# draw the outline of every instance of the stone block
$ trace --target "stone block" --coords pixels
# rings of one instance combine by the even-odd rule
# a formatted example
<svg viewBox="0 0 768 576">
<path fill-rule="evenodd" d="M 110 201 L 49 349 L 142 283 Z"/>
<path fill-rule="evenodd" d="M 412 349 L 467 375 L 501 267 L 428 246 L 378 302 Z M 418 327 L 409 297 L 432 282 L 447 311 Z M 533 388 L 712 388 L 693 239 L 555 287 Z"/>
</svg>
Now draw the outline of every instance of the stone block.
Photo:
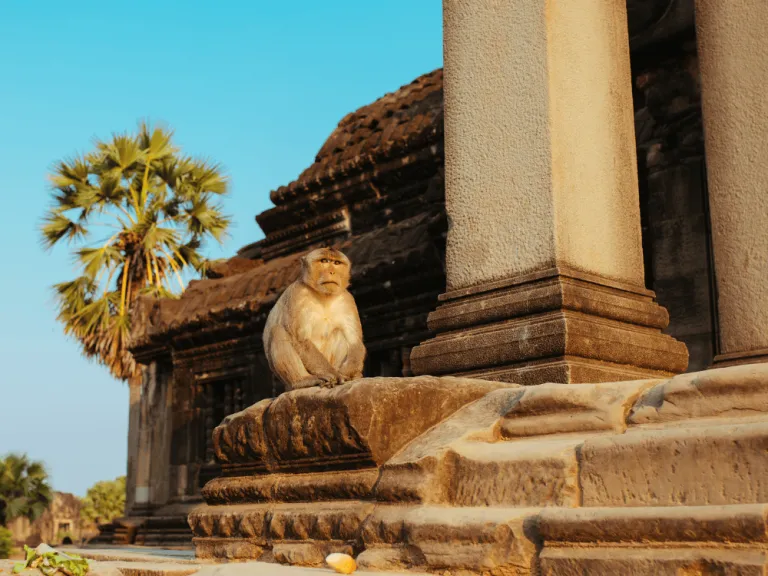
<svg viewBox="0 0 768 576">
<path fill-rule="evenodd" d="M 531 318 L 511 320 L 492 327 L 483 326 L 458 335 L 449 333 L 415 347 L 411 360 L 414 369 L 441 374 L 458 374 L 480 367 L 487 369 L 502 365 L 513 365 L 522 361 L 546 358 L 566 358 L 573 357 L 623 366 L 647 371 L 646 378 L 660 377 L 680 372 L 687 367 L 688 355 L 683 344 L 651 329 L 565 310 L 547 313 Z"/>
<path fill-rule="evenodd" d="M 578 506 L 580 501 L 579 474 L 576 449 L 584 441 L 580 438 L 546 438 L 518 442 L 478 443 L 464 443 L 447 453 L 441 465 L 444 469 L 440 475 L 445 485 L 448 503 L 454 506 Z"/>
<path fill-rule="evenodd" d="M 578 506 L 580 501 L 578 478 L 577 448 L 584 440 L 585 435 L 562 437 L 556 435 L 580 431 L 589 434 L 603 430 L 624 430 L 626 414 L 635 398 L 656 381 L 637 381 L 602 385 L 568 385 L 550 384 L 520 389 L 497 390 L 459 411 L 414 441 L 382 467 L 381 478 L 375 490 L 378 501 L 404 501 L 461 506 Z"/>
<path fill-rule="evenodd" d="M 581 450 L 580 482 L 582 489 L 583 506 L 646 506 L 709 505 L 768 502 L 768 421 L 734 424 L 720 422 L 719 426 L 713 424 L 663 429 L 631 429 L 623 435 L 594 438 L 586 440 Z"/>
<path fill-rule="evenodd" d="M 319 504 L 279 504 L 272 509 L 269 529 L 270 533 L 270 538 L 273 542 L 294 540 L 341 541 L 349 542 L 357 539 L 362 525 L 365 520 L 374 510 L 374 504 L 370 502 L 336 502 Z"/>
<path fill-rule="evenodd" d="M 288 502 L 334 500 L 354 500 L 371 497 L 373 488 L 379 476 L 378 470 L 374 468 L 360 470 L 334 471 L 322 473 L 292 474 L 280 474 L 217 478 L 207 483 L 201 492 L 205 500 L 211 504 L 231 504 L 276 501 Z"/>
<path fill-rule="evenodd" d="M 443 503 L 449 500 L 448 490 L 450 479 L 440 475 L 446 471 L 441 465 L 452 445 L 464 440 L 485 441 L 495 441 L 495 429 L 500 418 L 512 408 L 522 395 L 524 388 L 512 387 L 493 391 L 475 402 L 464 407 L 413 441 L 381 468 L 381 476 L 376 488 L 376 498 L 380 501 L 397 502 L 404 501 L 430 503 Z"/>
<path fill-rule="evenodd" d="M 483 508 L 412 507 L 382 506 L 377 508 L 364 527 L 362 537 L 366 550 L 359 556 L 360 566 L 375 569 L 391 569 L 396 566 L 434 571 L 439 570 L 486 572 L 494 574 L 524 575 L 531 574 L 536 564 L 536 515 L 539 509 L 525 508 Z"/>
<path fill-rule="evenodd" d="M 545 508 L 539 516 L 539 531 L 546 544 L 559 545 L 563 543 L 577 544 L 620 543 L 675 543 L 718 542 L 736 544 L 758 544 L 768 543 L 768 504 L 743 504 L 720 506 L 674 506 L 619 508 Z"/>
<path fill-rule="evenodd" d="M 413 566 L 426 566 L 426 559 L 418 548 L 413 546 L 397 545 L 388 546 L 373 546 L 366 549 L 360 553 L 356 560 L 359 568 L 380 571 L 408 570 Z"/>
<path fill-rule="evenodd" d="M 634 576 L 764 576 L 766 572 L 766 554 L 763 550 L 666 548 L 662 549 L 617 547 L 613 548 L 588 547 L 584 548 L 545 548 L 541 553 L 541 576 L 614 576 L 622 574 L 630 574 Z"/>
<path fill-rule="evenodd" d="M 653 293 L 638 287 L 563 267 L 559 267 L 450 292 L 439 297 L 444 302 L 429 316 L 429 327 L 439 334 L 414 348 L 411 355 L 412 370 L 418 374 L 456 374 L 530 385 L 546 382 L 574 383 L 583 382 L 612 382 L 668 376 L 686 370 L 688 355 L 684 345 L 661 332 L 669 322 L 667 312 L 653 301 Z"/>
<path fill-rule="evenodd" d="M 259 560 L 265 553 L 266 547 L 260 543 L 241 538 L 193 538 L 193 542 L 195 546 L 195 555 L 197 559 L 202 560 L 226 561 L 239 560 Z"/>
<path fill-rule="evenodd" d="M 235 465 L 261 466 L 268 472 L 298 472 L 381 465 L 409 442 L 463 406 L 505 385 L 501 383 L 463 378 L 422 376 L 415 378 L 373 378 L 359 380 L 330 389 L 312 388 L 297 390 L 258 403 L 241 412 L 228 417 L 214 431 L 214 446 L 218 458 L 233 473 L 237 472 Z"/>
<path fill-rule="evenodd" d="M 273 557 L 276 562 L 283 564 L 318 567 L 325 565 L 325 559 L 330 553 L 339 552 L 350 555 L 354 554 L 351 546 L 340 543 L 316 542 L 293 542 L 274 544 L 272 551 Z"/>
<path fill-rule="evenodd" d="M 262 545 L 266 545 L 269 535 L 268 529 L 272 512 L 271 507 L 264 505 L 211 507 L 204 505 L 192 511 L 187 518 L 194 536 L 198 538 L 244 538 Z"/>
<path fill-rule="evenodd" d="M 626 416 L 635 401 L 641 393 L 656 384 L 659 380 L 641 380 L 628 382 L 600 384 L 574 384 L 566 386 L 559 384 L 545 384 L 527 388 L 520 399 L 499 422 L 498 436 L 505 439 L 575 432 L 601 431 L 605 430 L 620 433 L 626 429 Z"/>
<path fill-rule="evenodd" d="M 664 382 L 647 391 L 638 401 L 630 412 L 628 420 L 629 424 L 644 424 L 669 422 L 686 419 L 720 417 L 737 418 L 760 416 L 768 417 L 768 364 L 751 364 L 742 366 L 736 366 L 680 375 Z"/>
</svg>

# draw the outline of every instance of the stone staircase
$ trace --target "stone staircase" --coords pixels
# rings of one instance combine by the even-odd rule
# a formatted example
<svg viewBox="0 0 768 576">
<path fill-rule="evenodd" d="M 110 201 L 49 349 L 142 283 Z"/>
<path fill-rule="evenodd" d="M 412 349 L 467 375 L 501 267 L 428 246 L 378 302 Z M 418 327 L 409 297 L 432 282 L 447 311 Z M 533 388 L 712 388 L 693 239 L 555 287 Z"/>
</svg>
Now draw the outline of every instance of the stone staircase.
<svg viewBox="0 0 768 576">
<path fill-rule="evenodd" d="M 263 463 L 266 469 L 260 476 L 218 478 L 203 491 L 208 504 L 190 513 L 198 556 L 222 560 L 256 558 L 290 564 L 319 565 L 330 550 L 355 554 L 361 569 L 447 571 L 453 574 L 545 574 L 549 575 L 594 574 L 765 574 L 768 564 L 768 364 L 709 370 L 668 379 L 580 385 L 498 386 L 469 399 L 435 424 L 421 429 L 412 422 L 426 401 L 438 412 L 461 385 L 476 385 L 480 381 L 456 379 L 440 383 L 440 394 L 424 398 L 415 379 L 370 379 L 329 391 L 310 391 L 286 400 L 298 414 L 304 414 L 304 401 L 314 406 L 310 417 L 336 423 L 328 428 L 298 419 L 276 442 L 263 422 L 271 407 L 232 416 L 216 430 L 224 461 L 232 454 Z M 318 459 L 318 450 L 344 451 L 336 436 L 345 436 L 363 451 L 374 441 L 383 443 L 382 434 L 402 444 L 378 451 L 392 456 L 356 471 L 287 472 L 287 450 Z M 391 431 L 371 425 L 371 414 L 350 425 L 350 414 L 328 416 L 342 406 L 352 406 L 358 396 L 370 398 L 373 406 L 405 385 L 411 387 L 400 413 L 389 412 Z M 410 425 L 413 437 L 402 434 Z"/>
</svg>

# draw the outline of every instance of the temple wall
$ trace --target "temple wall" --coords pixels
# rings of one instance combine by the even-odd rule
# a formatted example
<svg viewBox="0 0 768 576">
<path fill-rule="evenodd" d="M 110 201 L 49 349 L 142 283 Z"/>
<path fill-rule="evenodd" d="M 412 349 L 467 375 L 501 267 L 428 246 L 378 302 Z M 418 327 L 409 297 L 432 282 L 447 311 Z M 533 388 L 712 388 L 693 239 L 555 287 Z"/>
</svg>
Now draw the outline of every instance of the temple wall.
<svg viewBox="0 0 768 576">
<path fill-rule="evenodd" d="M 16 518 L 7 524 L 17 545 L 26 545 L 34 547 L 42 543 L 53 545 L 62 544 L 65 538 L 69 538 L 74 545 L 82 538 L 87 538 L 94 535 L 96 527 L 83 522 L 80 517 L 81 504 L 78 498 L 72 494 L 59 492 L 54 492 L 53 500 L 48 508 L 39 519 L 33 522 L 25 517 Z"/>
<path fill-rule="evenodd" d="M 634 96 L 645 264 L 646 286 L 656 292 L 658 302 L 670 312 L 670 322 L 666 332 L 687 345 L 690 355 L 688 372 L 709 368 L 716 353 L 716 319 L 707 176 L 705 171 L 698 62 L 694 39 L 688 37 L 667 46 L 664 59 L 656 52 L 638 55 L 633 64 Z"/>
</svg>

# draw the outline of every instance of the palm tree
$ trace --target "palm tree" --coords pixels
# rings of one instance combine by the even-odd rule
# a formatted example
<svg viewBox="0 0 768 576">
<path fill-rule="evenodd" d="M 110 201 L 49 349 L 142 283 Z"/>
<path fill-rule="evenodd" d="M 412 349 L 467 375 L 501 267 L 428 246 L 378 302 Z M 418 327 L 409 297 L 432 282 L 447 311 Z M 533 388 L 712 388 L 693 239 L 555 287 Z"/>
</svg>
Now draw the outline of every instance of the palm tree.
<svg viewBox="0 0 768 576">
<path fill-rule="evenodd" d="M 33 521 L 40 517 L 52 502 L 52 492 L 48 482 L 48 475 L 43 463 L 30 461 L 26 455 L 11 454 L 0 460 L 0 525 L 5 526 L 9 520 L 20 517 L 26 517 Z"/>
<path fill-rule="evenodd" d="M 78 339 L 86 357 L 97 358 L 119 379 L 135 379 L 139 374 L 128 348 L 131 306 L 140 294 L 174 298 L 174 283 L 183 292 L 185 271 L 193 268 L 202 274 L 206 263 L 200 252 L 210 236 L 221 243 L 230 221 L 222 212 L 216 200 L 227 192 L 227 179 L 217 164 L 184 156 L 172 143 L 172 132 L 163 128 L 152 128 L 142 121 L 136 135 L 115 134 L 109 142 L 96 141 L 93 152 L 58 163 L 50 176 L 53 190 L 53 205 L 45 216 L 42 228 L 43 245 L 48 249 L 65 239 L 73 248 L 74 257 L 82 272 L 73 280 L 55 285 L 59 319 L 64 325 L 65 333 Z"/>
</svg>

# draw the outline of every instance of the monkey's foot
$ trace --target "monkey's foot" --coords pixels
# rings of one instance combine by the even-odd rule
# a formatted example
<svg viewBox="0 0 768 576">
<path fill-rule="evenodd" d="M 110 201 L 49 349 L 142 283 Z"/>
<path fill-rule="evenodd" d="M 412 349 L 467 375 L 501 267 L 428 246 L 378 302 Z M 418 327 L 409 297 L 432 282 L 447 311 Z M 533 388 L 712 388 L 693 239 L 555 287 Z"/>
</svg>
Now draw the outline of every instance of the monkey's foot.
<svg viewBox="0 0 768 576">
<path fill-rule="evenodd" d="M 311 376 L 301 380 L 294 385 L 291 389 L 298 389 L 314 387 L 319 386 L 325 386 L 326 382 L 320 378 L 315 376 Z"/>
</svg>

